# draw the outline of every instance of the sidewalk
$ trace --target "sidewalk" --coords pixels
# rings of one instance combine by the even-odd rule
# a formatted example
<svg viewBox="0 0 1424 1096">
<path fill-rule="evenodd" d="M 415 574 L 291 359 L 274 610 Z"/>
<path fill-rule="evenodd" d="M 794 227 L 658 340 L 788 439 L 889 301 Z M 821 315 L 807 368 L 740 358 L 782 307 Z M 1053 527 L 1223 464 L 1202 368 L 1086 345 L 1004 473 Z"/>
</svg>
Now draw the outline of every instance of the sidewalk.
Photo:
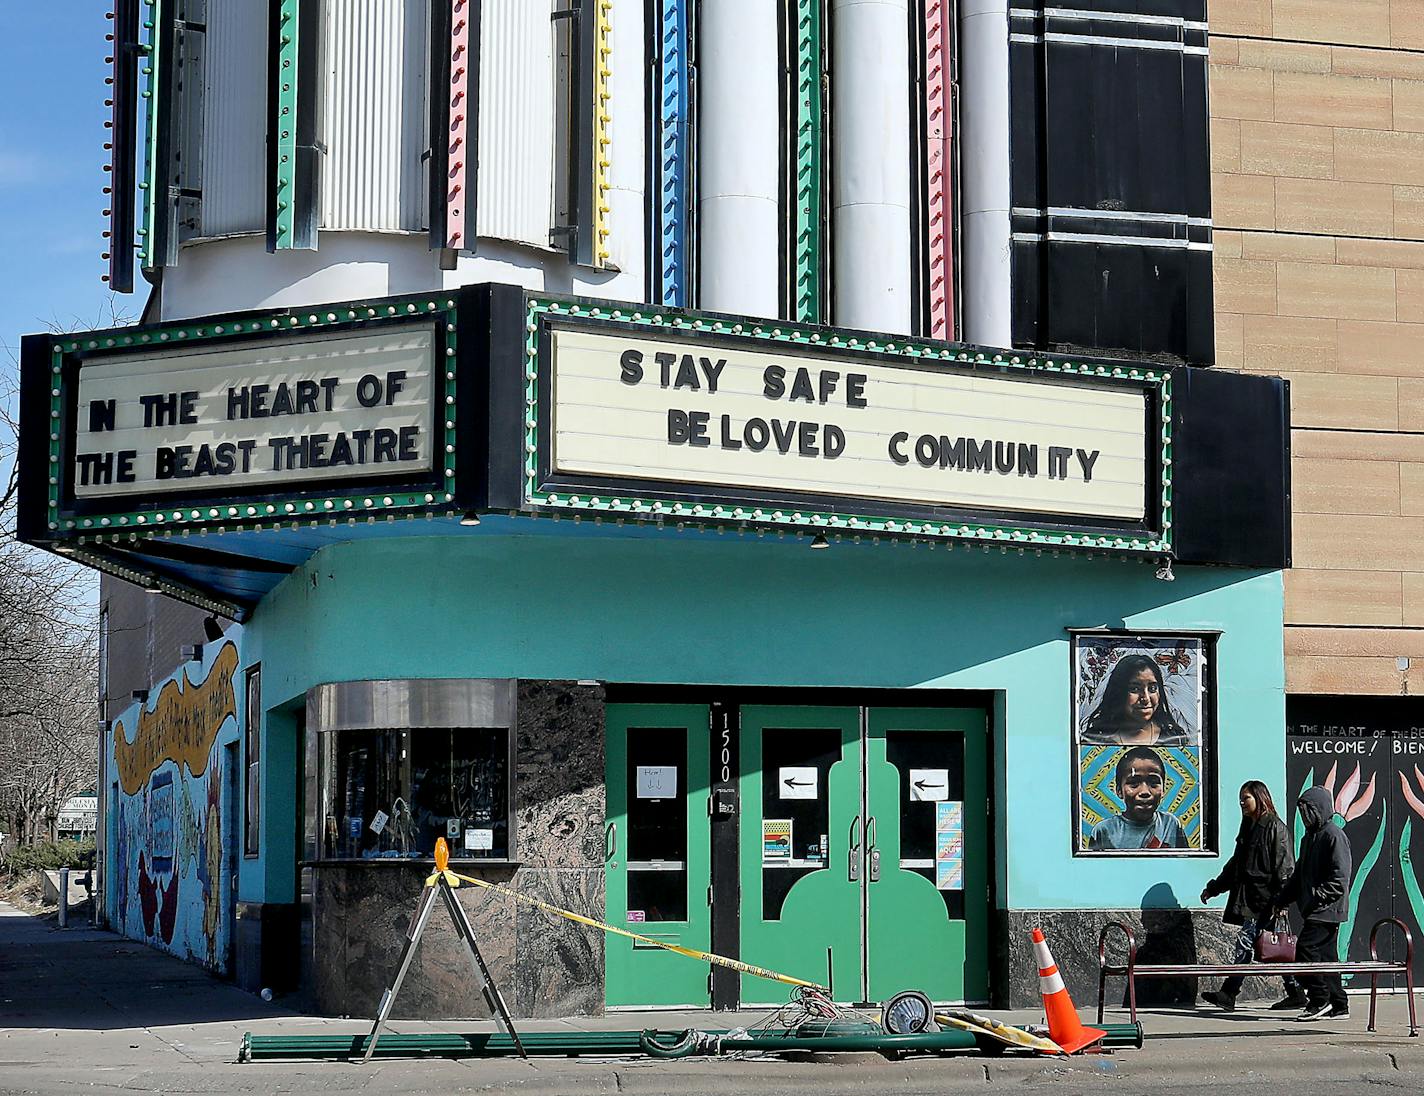
<svg viewBox="0 0 1424 1096">
<path fill-rule="evenodd" d="M 1070 1059 L 957 1057 L 889 1062 L 868 1054 L 805 1062 L 690 1059 L 671 1062 L 609 1059 L 414 1061 L 236 1063 L 242 1033 L 363 1033 L 370 1023 L 308 1017 L 235 989 L 192 966 L 112 934 L 76 927 L 62 931 L 0 903 L 0 1093 L 55 1093 L 83 1086 L 132 1092 L 364 1092 L 675 1093 L 686 1096 L 708 1093 L 951 1093 L 998 1082 L 1052 1088 L 1055 1092 L 1152 1091 L 1155 1096 L 1234 1087 L 1246 1092 L 1335 1093 L 1377 1086 L 1411 1092 L 1424 1090 L 1424 1039 L 1408 1039 L 1404 997 L 1383 997 L 1378 1035 L 1365 1033 L 1368 998 L 1352 997 L 1353 1018 L 1343 1024 L 1300 1024 L 1265 1011 L 1141 1013 L 1148 1037 L 1144 1050 Z M 522 1023 L 525 1030 L 733 1027 L 764 1015 L 656 1012 Z M 392 1031 L 489 1030 L 489 1021 L 441 1024 L 396 1021 Z M 996 1013 L 1009 1022 L 1038 1022 L 1037 1013 Z M 1126 1012 L 1109 1012 L 1109 1020 L 1126 1021 Z M 1089 1002 L 1079 1001 L 1080 1015 L 1089 1018 Z"/>
</svg>

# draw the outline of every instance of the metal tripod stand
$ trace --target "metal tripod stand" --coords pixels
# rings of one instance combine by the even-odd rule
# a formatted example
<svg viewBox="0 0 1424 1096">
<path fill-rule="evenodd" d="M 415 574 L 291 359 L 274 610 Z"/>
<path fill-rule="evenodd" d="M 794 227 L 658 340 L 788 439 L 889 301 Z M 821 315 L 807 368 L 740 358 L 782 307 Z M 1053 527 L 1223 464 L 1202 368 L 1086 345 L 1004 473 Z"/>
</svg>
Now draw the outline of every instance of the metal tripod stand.
<svg viewBox="0 0 1424 1096">
<path fill-rule="evenodd" d="M 492 1013 L 510 1036 L 521 1057 L 528 1056 L 503 999 L 478 948 L 473 929 L 443 873 L 423 889 L 420 901 L 407 933 L 394 983 L 382 995 L 377 1017 L 370 1034 L 362 1061 L 369 1061 L 374 1053 L 380 1033 L 388 1019 L 419 942 L 428 922 L 438 894 L 450 915 L 458 935 L 465 946 L 482 993 Z"/>
</svg>

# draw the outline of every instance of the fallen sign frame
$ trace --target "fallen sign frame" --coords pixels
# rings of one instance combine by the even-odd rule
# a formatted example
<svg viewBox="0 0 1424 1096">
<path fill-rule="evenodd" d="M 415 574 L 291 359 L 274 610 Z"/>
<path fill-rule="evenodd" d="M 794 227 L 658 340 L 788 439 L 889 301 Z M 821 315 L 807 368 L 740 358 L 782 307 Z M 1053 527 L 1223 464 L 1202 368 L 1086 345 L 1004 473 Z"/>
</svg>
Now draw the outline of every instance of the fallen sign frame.
<svg viewBox="0 0 1424 1096">
<path fill-rule="evenodd" d="M 1370 975 L 1370 1007 L 1367 1031 L 1376 1032 L 1378 976 L 1403 974 L 1406 980 L 1409 1014 L 1409 1037 L 1418 1037 L 1412 965 L 1414 949 L 1411 930 L 1400 918 L 1381 918 L 1372 926 L 1369 942 L 1371 959 L 1348 962 L 1194 963 L 1137 964 L 1136 960 L 1138 949 L 1137 940 L 1130 926 L 1120 921 L 1109 921 L 1102 929 L 1099 940 L 1099 979 L 1097 1017 L 1099 1023 L 1103 1021 L 1106 983 L 1109 976 L 1126 977 L 1131 1022 L 1137 1019 L 1136 982 L 1137 977 L 1259 975 L 1349 973 Z M 1378 957 L 1377 936 L 1380 929 L 1387 924 L 1395 925 L 1404 936 L 1405 954 L 1404 960 L 1383 960 Z M 1113 930 L 1120 932 L 1126 940 L 1128 951 L 1126 964 L 1110 964 L 1107 958 L 1107 940 Z"/>
</svg>

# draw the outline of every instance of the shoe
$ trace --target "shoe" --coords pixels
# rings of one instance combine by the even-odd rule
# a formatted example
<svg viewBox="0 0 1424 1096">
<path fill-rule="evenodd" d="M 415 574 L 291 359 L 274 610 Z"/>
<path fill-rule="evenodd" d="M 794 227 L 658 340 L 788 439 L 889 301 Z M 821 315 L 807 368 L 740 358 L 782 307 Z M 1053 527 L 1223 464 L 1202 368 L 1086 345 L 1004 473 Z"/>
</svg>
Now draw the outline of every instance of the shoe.
<svg viewBox="0 0 1424 1096">
<path fill-rule="evenodd" d="M 1270 1010 L 1275 1011 L 1292 1011 L 1306 1008 L 1307 1003 L 1306 998 L 1299 996 L 1288 996 L 1283 999 L 1269 1006 Z"/>
<path fill-rule="evenodd" d="M 1330 1020 L 1345 1020 L 1350 1018 L 1350 1012 L 1348 1006 L 1334 1005 L 1323 1019 Z"/>
<path fill-rule="evenodd" d="M 1236 1003 L 1234 998 L 1219 990 L 1206 991 L 1201 994 L 1202 999 L 1227 1012 L 1235 1011 Z"/>
<path fill-rule="evenodd" d="M 1309 1005 L 1296 1019 L 1301 1022 L 1308 1022 L 1328 1018 L 1333 1009 L 1328 1001 L 1318 1005 Z"/>
</svg>

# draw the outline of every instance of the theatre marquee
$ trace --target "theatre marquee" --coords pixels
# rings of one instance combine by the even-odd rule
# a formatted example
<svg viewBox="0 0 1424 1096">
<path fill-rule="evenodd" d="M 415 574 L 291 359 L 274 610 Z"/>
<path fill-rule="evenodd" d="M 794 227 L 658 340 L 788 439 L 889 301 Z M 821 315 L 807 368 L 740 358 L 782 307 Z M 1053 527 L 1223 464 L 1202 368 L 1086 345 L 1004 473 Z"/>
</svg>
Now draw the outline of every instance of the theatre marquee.
<svg viewBox="0 0 1424 1096">
<path fill-rule="evenodd" d="M 533 507 L 620 514 L 646 520 L 707 520 L 793 527 L 816 532 L 862 532 L 1165 552 L 1170 547 L 1170 370 L 1126 364 L 1053 360 L 784 325 L 643 312 L 531 299 L 525 412 L 532 427 L 524 471 L 524 502 Z"/>
</svg>

